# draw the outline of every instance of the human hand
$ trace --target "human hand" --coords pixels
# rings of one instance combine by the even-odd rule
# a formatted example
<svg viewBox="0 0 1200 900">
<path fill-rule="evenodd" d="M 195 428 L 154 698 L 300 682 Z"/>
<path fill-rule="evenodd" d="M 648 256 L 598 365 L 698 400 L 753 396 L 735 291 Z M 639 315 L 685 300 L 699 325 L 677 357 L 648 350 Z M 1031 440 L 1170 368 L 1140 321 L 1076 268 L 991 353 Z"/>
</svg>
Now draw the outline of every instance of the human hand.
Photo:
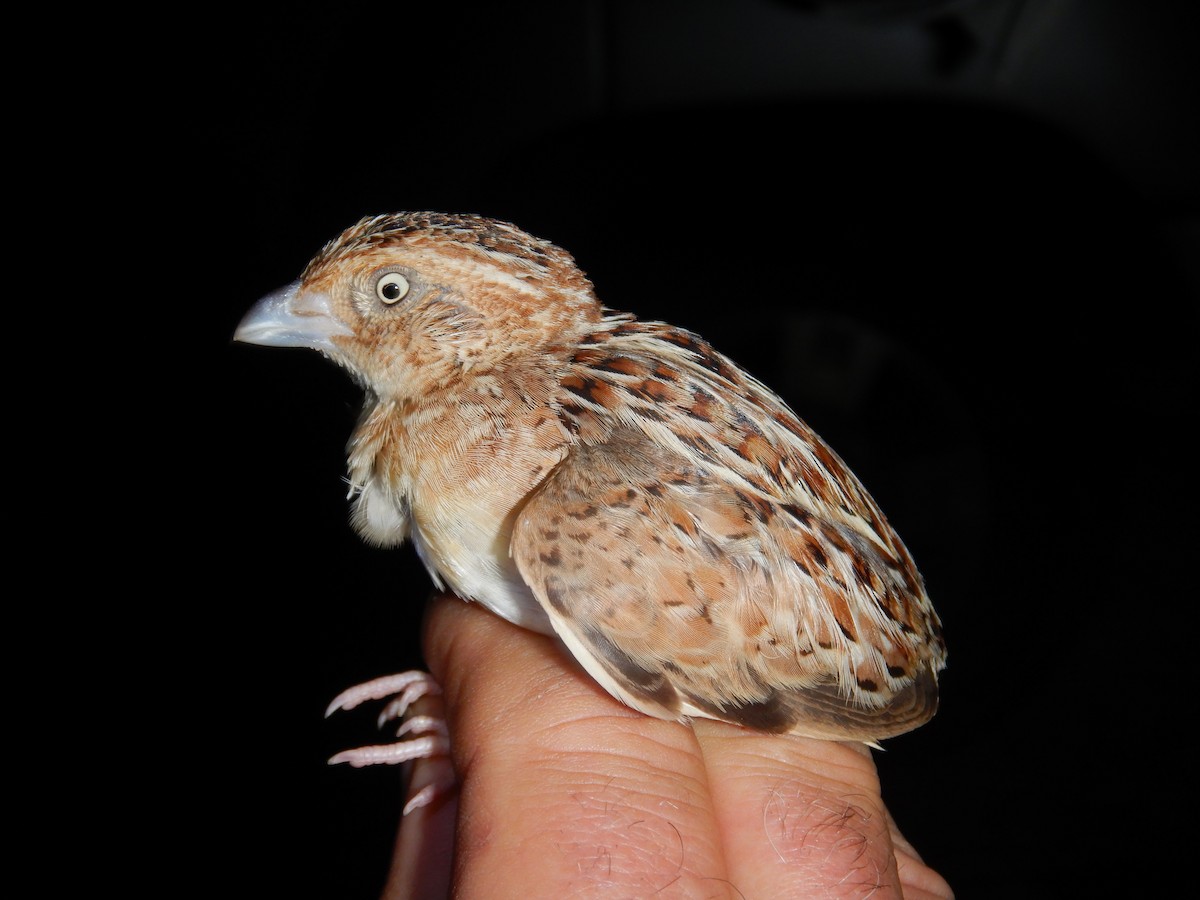
<svg viewBox="0 0 1200 900">
<path fill-rule="evenodd" d="M 456 772 L 458 787 L 403 818 L 384 898 L 390 900 L 449 896 L 499 898 L 618 896 L 733 898 L 810 897 L 927 900 L 952 897 L 952 890 L 901 835 L 883 803 L 871 752 L 863 745 L 757 733 L 716 721 L 695 720 L 690 727 L 641 715 L 616 702 L 545 637 L 508 625 L 478 606 L 447 595 L 435 597 L 425 621 L 424 655 L 444 694 L 419 700 L 415 712 L 447 716 L 452 757 L 418 760 L 413 766 L 409 795 Z"/>
</svg>

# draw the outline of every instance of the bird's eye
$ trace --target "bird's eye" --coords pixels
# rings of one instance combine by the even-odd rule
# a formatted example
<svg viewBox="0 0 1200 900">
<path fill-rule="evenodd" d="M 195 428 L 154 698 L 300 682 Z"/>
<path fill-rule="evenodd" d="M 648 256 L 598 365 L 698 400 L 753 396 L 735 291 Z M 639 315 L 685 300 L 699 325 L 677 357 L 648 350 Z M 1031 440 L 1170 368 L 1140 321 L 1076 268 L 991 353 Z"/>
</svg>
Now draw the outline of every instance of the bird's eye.
<svg viewBox="0 0 1200 900">
<path fill-rule="evenodd" d="M 376 283 L 376 294 L 380 301 L 387 305 L 393 305 L 405 297 L 409 291 L 410 286 L 408 280 L 401 274 L 397 272 L 391 272 L 383 275 Z"/>
</svg>

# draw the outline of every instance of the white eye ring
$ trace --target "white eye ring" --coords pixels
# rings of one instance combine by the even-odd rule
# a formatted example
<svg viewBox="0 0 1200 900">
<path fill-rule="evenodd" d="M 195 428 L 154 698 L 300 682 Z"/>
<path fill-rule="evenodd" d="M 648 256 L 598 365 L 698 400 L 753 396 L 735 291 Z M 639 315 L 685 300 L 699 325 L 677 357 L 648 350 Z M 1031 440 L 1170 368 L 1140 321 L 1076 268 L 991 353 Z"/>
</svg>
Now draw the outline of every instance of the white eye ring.
<svg viewBox="0 0 1200 900">
<path fill-rule="evenodd" d="M 401 274 L 397 272 L 391 272 L 383 275 L 376 283 L 375 291 L 378 299 L 386 305 L 392 305 L 403 299 L 409 291 L 410 287 L 408 280 Z"/>
</svg>

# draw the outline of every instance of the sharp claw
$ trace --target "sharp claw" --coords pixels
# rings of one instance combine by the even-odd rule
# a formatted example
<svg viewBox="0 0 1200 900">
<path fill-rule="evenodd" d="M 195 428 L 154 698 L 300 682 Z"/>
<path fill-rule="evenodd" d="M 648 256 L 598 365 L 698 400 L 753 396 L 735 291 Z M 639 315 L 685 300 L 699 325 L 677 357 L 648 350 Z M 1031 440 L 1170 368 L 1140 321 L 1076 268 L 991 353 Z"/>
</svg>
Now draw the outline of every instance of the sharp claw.
<svg viewBox="0 0 1200 900">
<path fill-rule="evenodd" d="M 380 764 L 394 765 L 414 759 L 445 755 L 450 751 L 448 741 L 439 735 L 415 738 L 394 744 L 368 746 L 339 752 L 329 759 L 328 765 L 346 763 L 356 768 Z"/>
<path fill-rule="evenodd" d="M 396 733 L 396 737 L 410 736 L 395 744 L 379 744 L 341 752 L 330 757 L 329 763 L 331 767 L 344 762 L 355 768 L 370 766 L 394 766 L 399 763 L 435 756 L 447 756 L 450 751 L 450 738 L 444 720 L 428 715 L 414 715 L 404 720 Z M 422 697 L 441 694 L 442 689 L 429 673 L 413 671 L 377 678 L 345 690 L 336 696 L 325 711 L 326 717 L 340 709 L 351 709 L 367 701 L 397 695 L 379 717 L 379 728 L 407 714 L 409 708 Z M 429 787 L 415 794 L 403 810 L 407 813 L 431 802 L 438 792 Z"/>
<path fill-rule="evenodd" d="M 405 693 L 412 687 L 423 683 L 440 691 L 430 673 L 414 670 L 382 677 L 353 686 L 343 691 L 334 698 L 326 709 L 325 718 L 339 710 L 349 710 L 367 701 Z M 423 693 L 431 693 L 428 688 Z"/>
<path fill-rule="evenodd" d="M 393 765 L 416 759 L 449 755 L 449 740 L 447 727 L 444 719 L 428 716 L 410 716 L 399 726 L 397 737 L 411 735 L 408 739 L 394 744 L 366 746 L 337 753 L 327 761 L 331 765 L 346 763 L 356 768 L 380 764 Z M 410 671 L 379 678 L 349 688 L 333 699 L 326 712 L 327 717 L 339 709 L 349 710 L 368 700 L 380 699 L 398 694 L 387 706 L 379 718 L 379 726 L 406 715 L 412 704 L 422 697 L 441 693 L 440 687 L 427 672 Z M 427 805 L 434 796 L 422 791 L 408 803 L 413 809 Z"/>
<path fill-rule="evenodd" d="M 424 696 L 435 695 L 441 695 L 440 686 L 430 678 L 426 680 L 413 683 L 406 687 L 401 695 L 389 703 L 380 714 L 377 721 L 377 726 L 381 729 L 388 722 L 403 716 L 414 702 Z"/>
<path fill-rule="evenodd" d="M 448 739 L 448 730 L 444 719 L 428 716 L 415 716 L 406 720 L 397 730 L 396 737 L 400 737 L 406 734 L 418 735 L 432 732 L 437 735 Z"/>
<path fill-rule="evenodd" d="M 407 801 L 403 809 L 402 815 L 406 816 L 416 809 L 424 807 L 430 804 L 438 795 L 441 791 L 442 786 L 437 784 L 430 784 L 423 788 Z"/>
</svg>

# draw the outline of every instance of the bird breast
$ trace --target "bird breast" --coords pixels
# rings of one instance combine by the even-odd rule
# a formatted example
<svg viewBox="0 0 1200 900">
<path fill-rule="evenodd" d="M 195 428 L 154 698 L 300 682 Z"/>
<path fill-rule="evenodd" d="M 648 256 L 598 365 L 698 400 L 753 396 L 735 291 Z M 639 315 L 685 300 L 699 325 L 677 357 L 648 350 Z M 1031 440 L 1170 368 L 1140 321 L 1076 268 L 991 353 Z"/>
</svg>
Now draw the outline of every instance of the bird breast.
<svg viewBox="0 0 1200 900">
<path fill-rule="evenodd" d="M 509 551 L 514 523 L 527 498 L 565 456 L 569 436 L 550 407 L 533 402 L 528 391 L 508 391 L 509 403 L 496 397 L 495 376 L 480 376 L 451 395 L 431 395 L 411 404 L 375 400 L 369 403 L 348 445 L 348 473 L 353 503 L 352 524 L 364 539 L 379 546 L 396 546 L 410 539 L 434 581 L 466 599 L 475 600 L 510 622 L 543 633 L 552 633 L 548 618 L 518 571 Z"/>
</svg>

